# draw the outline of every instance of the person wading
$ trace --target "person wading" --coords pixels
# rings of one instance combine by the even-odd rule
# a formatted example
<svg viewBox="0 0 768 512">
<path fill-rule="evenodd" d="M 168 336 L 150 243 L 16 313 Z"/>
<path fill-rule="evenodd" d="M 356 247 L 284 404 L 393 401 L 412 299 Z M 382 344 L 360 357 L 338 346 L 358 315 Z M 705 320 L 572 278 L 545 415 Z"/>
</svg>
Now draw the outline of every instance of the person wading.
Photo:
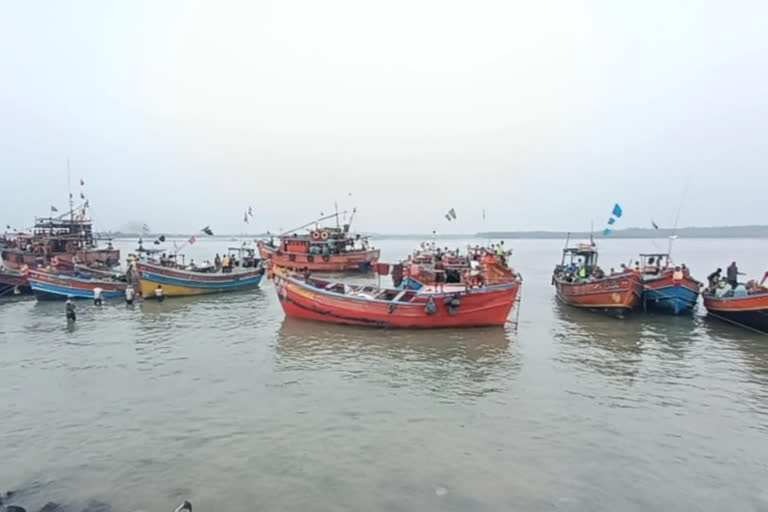
<svg viewBox="0 0 768 512">
<path fill-rule="evenodd" d="M 71 299 L 68 298 L 65 303 L 66 317 L 68 322 L 76 322 L 76 311 L 75 306 Z"/>
</svg>

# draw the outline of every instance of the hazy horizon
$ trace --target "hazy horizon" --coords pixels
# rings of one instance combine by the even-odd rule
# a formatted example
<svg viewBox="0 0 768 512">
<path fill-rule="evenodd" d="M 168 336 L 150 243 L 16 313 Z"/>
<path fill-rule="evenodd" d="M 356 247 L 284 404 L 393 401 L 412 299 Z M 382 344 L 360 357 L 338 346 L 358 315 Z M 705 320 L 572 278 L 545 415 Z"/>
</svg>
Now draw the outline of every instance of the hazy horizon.
<svg viewBox="0 0 768 512">
<path fill-rule="evenodd" d="M 361 231 L 384 233 L 440 233 L 543 230 L 568 231 L 602 230 L 615 201 L 622 204 L 625 214 L 616 228 L 650 226 L 651 218 L 663 227 L 682 226 L 752 225 L 768 219 L 762 188 L 767 184 L 768 38 L 763 27 L 768 8 L 765 2 L 698 2 L 695 6 L 655 1 L 632 5 L 594 0 L 577 6 L 564 1 L 467 3 L 426 1 L 373 4 L 349 1 L 309 2 L 174 2 L 11 2 L 3 7 L 0 151 L 4 191 L 0 223 L 22 229 L 54 205 L 63 212 L 67 202 L 67 157 L 71 160 L 72 192 L 79 197 L 81 177 L 98 229 L 131 230 L 147 223 L 155 232 L 193 232 L 208 224 L 220 233 L 276 231 L 296 226 L 339 207 L 359 207 L 354 226 Z M 255 214 L 247 226 L 242 218 L 249 205 Z M 443 216 L 452 207 L 458 218 L 450 224 Z"/>
</svg>

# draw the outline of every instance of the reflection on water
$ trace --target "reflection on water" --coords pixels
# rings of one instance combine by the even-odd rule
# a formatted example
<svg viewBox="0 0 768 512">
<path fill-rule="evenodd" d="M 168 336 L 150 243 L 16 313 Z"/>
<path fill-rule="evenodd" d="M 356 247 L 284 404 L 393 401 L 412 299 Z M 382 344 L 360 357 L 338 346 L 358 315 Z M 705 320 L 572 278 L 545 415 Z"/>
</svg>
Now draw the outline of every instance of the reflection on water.
<svg viewBox="0 0 768 512">
<path fill-rule="evenodd" d="M 502 328 L 487 328 L 456 330 L 415 331 L 407 330 L 385 330 L 315 323 L 297 319 L 285 318 L 277 334 L 276 359 L 279 368 L 286 371 L 309 370 L 354 366 L 356 373 L 362 367 L 378 373 L 384 372 L 390 386 L 397 387 L 424 384 L 445 394 L 481 394 L 493 391 L 494 387 L 485 385 L 493 381 L 504 381 L 519 370 L 519 359 L 509 340 L 510 332 Z"/>
</svg>

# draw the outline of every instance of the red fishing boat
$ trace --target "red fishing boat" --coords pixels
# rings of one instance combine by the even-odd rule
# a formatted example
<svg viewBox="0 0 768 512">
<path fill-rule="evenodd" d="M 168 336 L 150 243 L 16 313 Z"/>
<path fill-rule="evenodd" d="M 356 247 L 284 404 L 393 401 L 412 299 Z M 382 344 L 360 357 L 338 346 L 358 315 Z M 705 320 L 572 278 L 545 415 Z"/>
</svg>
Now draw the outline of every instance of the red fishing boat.
<svg viewBox="0 0 768 512">
<path fill-rule="evenodd" d="M 751 281 L 745 284 L 740 283 L 734 288 L 724 280 L 712 283 L 702 294 L 705 306 L 709 316 L 768 334 L 768 271 L 759 285 L 756 281 Z"/>
<path fill-rule="evenodd" d="M 275 266 L 292 270 L 304 270 L 324 272 L 337 272 L 350 271 L 369 272 L 380 257 L 380 251 L 369 246 L 367 238 L 350 234 L 350 222 L 340 225 L 338 218 L 348 212 L 338 212 L 281 234 L 277 239 L 259 240 L 258 245 L 261 258 L 269 261 Z M 336 218 L 337 227 L 321 227 L 319 222 Z M 314 226 L 307 234 L 300 235 L 296 232 Z"/>
<path fill-rule="evenodd" d="M 287 316 L 332 323 L 351 325 L 398 328 L 426 328 L 500 326 L 505 324 L 517 298 L 521 282 L 515 279 L 498 285 L 474 288 L 463 285 L 446 285 L 438 290 L 430 286 L 424 286 L 419 290 L 408 288 L 383 289 L 375 286 L 357 286 L 298 276 L 287 271 L 277 269 L 274 276 L 278 297 Z"/>
<path fill-rule="evenodd" d="M 520 279 L 519 275 L 507 264 L 511 251 L 498 251 L 494 248 L 489 248 L 477 246 L 467 248 L 467 254 L 461 254 L 459 249 L 454 250 L 435 248 L 433 244 L 422 243 L 421 247 L 401 262 L 393 266 L 392 273 L 393 282 L 396 287 L 400 286 L 402 282 L 417 282 L 421 284 L 435 284 L 439 283 L 456 284 L 468 284 L 473 286 L 489 284 L 496 284 L 514 279 Z"/>
<path fill-rule="evenodd" d="M 570 306 L 607 312 L 620 316 L 630 312 L 639 304 L 642 294 L 642 285 L 639 274 L 625 267 L 620 271 L 607 274 L 597 265 L 598 253 L 594 243 L 580 244 L 576 247 L 564 249 L 561 264 L 556 267 L 552 279 L 558 299 Z"/>
<path fill-rule="evenodd" d="M 113 247 L 109 239 L 99 238 L 93 231 L 92 221 L 87 216 L 87 201 L 81 205 L 72 207 L 70 211 L 57 217 L 37 217 L 31 233 L 17 235 L 14 239 L 5 242 L 8 246 L 2 250 L 2 262 L 8 268 L 19 269 L 25 266 L 32 268 L 48 265 L 54 257 L 62 264 L 68 264 L 73 268 L 75 264 L 90 265 L 100 265 L 108 267 L 119 265 L 120 252 Z M 107 246 L 98 246 L 98 240 L 108 241 Z"/>
</svg>

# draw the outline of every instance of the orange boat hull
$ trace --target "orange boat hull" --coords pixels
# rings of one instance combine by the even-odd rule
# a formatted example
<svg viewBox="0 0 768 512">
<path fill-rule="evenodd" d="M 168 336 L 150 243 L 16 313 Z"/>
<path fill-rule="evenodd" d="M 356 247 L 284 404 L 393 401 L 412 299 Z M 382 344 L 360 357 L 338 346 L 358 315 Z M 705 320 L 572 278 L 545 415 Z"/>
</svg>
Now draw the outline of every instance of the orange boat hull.
<svg viewBox="0 0 768 512">
<path fill-rule="evenodd" d="M 329 292 L 306 283 L 294 277 L 284 277 L 278 274 L 275 278 L 277 293 L 286 316 L 338 324 L 396 328 L 434 328 L 459 327 L 501 326 L 506 323 L 518 294 L 520 283 L 514 282 L 496 286 L 439 294 L 419 296 L 408 302 L 389 301 L 349 296 L 339 293 Z M 451 313 L 448 302 L 457 297 L 461 304 Z M 427 305 L 430 295 L 436 306 L 435 313 L 429 314 Z"/>
<path fill-rule="evenodd" d="M 571 306 L 588 309 L 601 310 L 619 314 L 628 313 L 640 303 L 642 291 L 642 285 L 638 275 L 634 273 L 627 273 L 619 275 L 606 277 L 597 281 L 586 283 L 573 283 L 555 278 L 554 282 L 558 299 Z"/>
<path fill-rule="evenodd" d="M 732 323 L 768 333 L 768 293 L 764 293 L 742 297 L 731 297 L 717 298 L 708 294 L 704 294 L 704 305 L 710 315 L 716 318 L 728 321 Z"/>
<path fill-rule="evenodd" d="M 302 270 L 307 269 L 311 271 L 320 272 L 370 271 L 372 267 L 380 258 L 380 250 L 375 249 L 355 251 L 338 254 L 323 255 L 295 252 L 283 252 L 262 242 L 258 243 L 261 258 L 269 261 L 275 266 L 291 270 Z"/>
</svg>

